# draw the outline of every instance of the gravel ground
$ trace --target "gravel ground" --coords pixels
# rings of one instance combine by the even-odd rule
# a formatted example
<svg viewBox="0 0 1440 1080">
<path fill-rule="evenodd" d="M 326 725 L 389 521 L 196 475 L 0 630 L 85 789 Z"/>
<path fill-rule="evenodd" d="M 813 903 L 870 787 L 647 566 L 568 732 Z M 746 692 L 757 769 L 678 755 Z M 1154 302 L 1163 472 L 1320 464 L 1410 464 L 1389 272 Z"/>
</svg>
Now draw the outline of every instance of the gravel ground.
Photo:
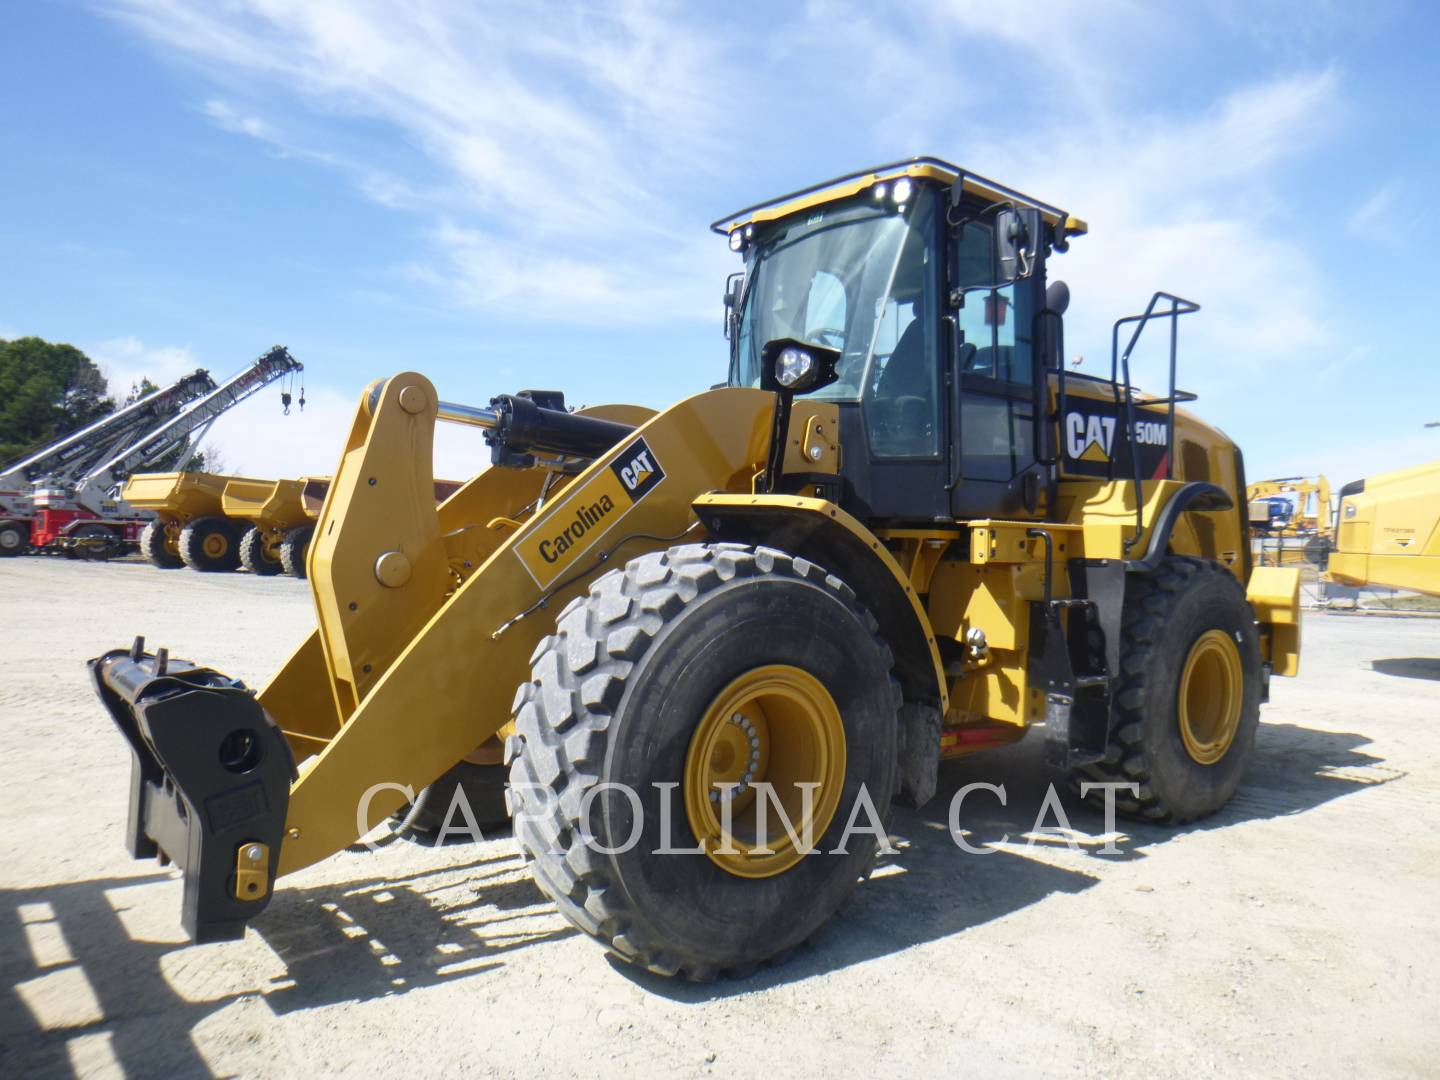
<svg viewBox="0 0 1440 1080">
<path fill-rule="evenodd" d="M 1175 830 L 1127 824 L 1107 855 L 1101 818 L 1065 799 L 1075 841 L 1030 833 L 1048 783 L 1037 741 L 944 767 L 938 799 L 922 812 L 899 812 L 892 825 L 898 848 L 843 912 L 787 963 L 741 981 L 695 986 L 621 969 L 562 921 L 527 878 L 510 836 L 434 849 L 403 842 L 345 852 L 286 880 L 243 942 L 186 948 L 178 924 L 180 883 L 155 864 L 130 862 L 121 845 L 130 759 L 90 690 L 82 661 L 143 631 L 152 643 L 261 684 L 312 623 L 307 586 L 296 581 L 23 558 L 0 561 L 0 730 L 15 811 L 0 843 L 0 1075 L 488 1075 L 871 1076 L 965 1072 L 989 1077 L 1434 1076 L 1440 1067 L 1440 843 L 1433 824 L 1440 805 L 1440 620 L 1313 614 L 1307 619 L 1303 677 L 1277 681 L 1246 782 L 1229 808 L 1200 825 Z M 1006 784 L 1009 805 L 972 795 L 961 822 L 985 856 L 962 853 L 944 827 L 950 794 L 975 779 Z"/>
</svg>

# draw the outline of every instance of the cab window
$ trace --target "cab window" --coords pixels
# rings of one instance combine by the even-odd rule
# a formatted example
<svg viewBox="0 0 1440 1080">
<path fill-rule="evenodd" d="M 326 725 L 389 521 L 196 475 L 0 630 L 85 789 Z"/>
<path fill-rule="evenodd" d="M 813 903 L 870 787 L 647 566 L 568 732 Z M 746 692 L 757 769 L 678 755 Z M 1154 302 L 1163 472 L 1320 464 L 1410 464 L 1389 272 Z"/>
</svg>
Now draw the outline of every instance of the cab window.
<svg viewBox="0 0 1440 1080">
<path fill-rule="evenodd" d="M 1029 333 L 1016 334 L 1028 314 L 1017 309 L 1017 289 L 1013 283 L 1000 287 L 991 287 L 1000 274 L 993 263 L 992 229 L 987 225 L 972 222 L 966 224 L 957 248 L 956 282 L 964 291 L 964 303 L 957 313 L 962 343 L 962 373 L 1006 383 L 1030 384 L 1032 375 Z"/>
</svg>

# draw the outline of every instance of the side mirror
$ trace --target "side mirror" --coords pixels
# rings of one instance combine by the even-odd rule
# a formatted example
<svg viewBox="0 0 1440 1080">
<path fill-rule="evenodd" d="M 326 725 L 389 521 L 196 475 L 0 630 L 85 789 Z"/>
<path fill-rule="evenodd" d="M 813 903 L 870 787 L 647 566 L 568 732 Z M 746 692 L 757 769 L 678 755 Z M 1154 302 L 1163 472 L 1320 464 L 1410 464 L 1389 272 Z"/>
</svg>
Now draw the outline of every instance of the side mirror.
<svg viewBox="0 0 1440 1080">
<path fill-rule="evenodd" d="M 743 294 L 745 278 L 745 274 L 737 272 L 730 275 L 727 279 L 723 301 L 725 309 L 724 324 L 724 333 L 727 341 L 734 339 L 740 316 L 739 310 Z"/>
<path fill-rule="evenodd" d="M 1035 268 L 1044 233 L 1044 222 L 1040 210 L 1029 207 L 1003 209 L 996 215 L 994 224 L 995 262 L 1003 284 L 1030 277 Z"/>
</svg>

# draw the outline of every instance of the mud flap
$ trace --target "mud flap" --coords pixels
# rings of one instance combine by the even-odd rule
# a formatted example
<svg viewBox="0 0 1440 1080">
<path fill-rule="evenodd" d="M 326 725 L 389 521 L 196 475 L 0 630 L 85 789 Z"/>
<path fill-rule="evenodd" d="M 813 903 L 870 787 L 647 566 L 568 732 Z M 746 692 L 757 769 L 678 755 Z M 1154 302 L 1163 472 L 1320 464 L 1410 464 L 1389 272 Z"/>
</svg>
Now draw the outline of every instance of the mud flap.
<svg viewBox="0 0 1440 1080">
<path fill-rule="evenodd" d="M 242 938 L 245 924 L 268 905 L 280 851 L 295 765 L 286 739 L 246 686 L 213 670 L 169 658 L 163 649 L 154 655 L 145 652 L 141 638 L 128 650 L 115 650 L 88 662 L 97 692 L 133 752 L 126 845 L 135 858 L 159 857 L 162 864 L 173 862 L 184 874 L 182 924 L 196 944 Z"/>
</svg>

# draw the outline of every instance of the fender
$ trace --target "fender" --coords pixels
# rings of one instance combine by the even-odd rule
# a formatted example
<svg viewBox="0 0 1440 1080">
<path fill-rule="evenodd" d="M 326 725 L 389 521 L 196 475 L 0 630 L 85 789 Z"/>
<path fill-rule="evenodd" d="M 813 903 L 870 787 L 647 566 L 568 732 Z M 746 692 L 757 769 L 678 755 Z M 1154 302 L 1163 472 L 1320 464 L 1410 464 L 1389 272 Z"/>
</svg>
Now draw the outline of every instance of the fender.
<svg viewBox="0 0 1440 1080">
<path fill-rule="evenodd" d="M 907 700 L 938 703 L 941 716 L 948 707 L 948 685 L 930 621 L 905 572 L 879 539 L 858 520 L 828 500 L 791 495 L 743 495 L 712 493 L 700 497 L 691 504 L 697 517 L 715 539 L 770 545 L 823 566 L 841 578 L 879 622 L 880 631 L 895 654 L 896 672 Z"/>
<path fill-rule="evenodd" d="M 1151 529 L 1149 542 L 1144 556 L 1127 564 L 1128 572 L 1150 573 L 1158 569 L 1167 552 L 1173 530 L 1181 515 L 1187 511 L 1216 512 L 1232 509 L 1236 506 L 1230 494 L 1216 484 L 1198 481 L 1192 481 L 1181 486 L 1161 510 Z"/>
</svg>

